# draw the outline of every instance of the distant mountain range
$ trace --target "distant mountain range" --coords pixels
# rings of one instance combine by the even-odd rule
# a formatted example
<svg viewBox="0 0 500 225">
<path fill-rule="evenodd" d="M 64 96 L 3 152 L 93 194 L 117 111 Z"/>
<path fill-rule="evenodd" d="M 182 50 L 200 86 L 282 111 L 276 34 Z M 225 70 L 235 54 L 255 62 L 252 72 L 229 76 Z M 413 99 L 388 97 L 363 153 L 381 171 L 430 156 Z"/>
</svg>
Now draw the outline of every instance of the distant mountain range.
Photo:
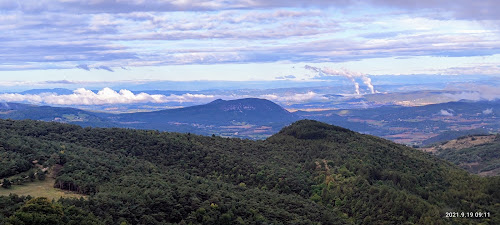
<svg viewBox="0 0 500 225">
<path fill-rule="evenodd" d="M 16 103 L 0 103 L 0 118 L 5 119 L 23 120 L 25 119 L 60 122 L 75 124 L 83 126 L 102 127 L 110 127 L 119 126 L 105 117 L 110 114 L 102 113 L 96 113 L 78 109 L 66 107 L 61 107 L 41 106 Z"/>
<path fill-rule="evenodd" d="M 268 100 L 255 98 L 232 100 L 216 100 L 207 104 L 159 111 L 116 114 L 81 110 L 80 109 L 30 105 L 15 103 L 0 103 L 0 118 L 21 120 L 26 119 L 61 122 L 96 127 L 115 127 L 196 133 L 197 134 L 256 139 L 265 139 L 285 126 L 297 120 L 304 119 L 312 119 L 348 128 L 360 132 L 378 136 L 401 143 L 421 145 L 423 143 L 431 143 L 433 139 L 444 140 L 440 136 L 449 136 L 448 132 L 474 134 L 475 130 L 479 130 L 483 133 L 497 133 L 500 129 L 500 101 L 465 101 L 437 104 L 415 107 L 391 106 L 363 109 L 343 109 L 323 111 L 297 111 L 292 113 L 280 106 Z"/>
<path fill-rule="evenodd" d="M 0 119 L 14 119 L 18 120 L 27 119 L 61 122 L 94 127 L 119 127 L 167 131 L 188 132 L 209 135 L 214 134 L 223 136 L 240 137 L 259 139 L 267 137 L 276 132 L 284 126 L 301 118 L 269 100 L 251 98 L 226 101 L 219 99 L 207 104 L 182 108 L 147 112 L 117 114 L 94 112 L 71 108 L 29 105 L 17 103 L 6 103 L 0 104 Z"/>
<path fill-rule="evenodd" d="M 21 92 L 18 93 L 21 94 L 31 94 L 33 95 L 45 93 L 52 93 L 60 95 L 65 95 L 72 94 L 73 92 L 73 91 L 68 89 L 62 88 L 54 88 L 52 89 L 34 89 L 28 90 Z"/>
<path fill-rule="evenodd" d="M 432 138 L 443 133 L 452 131 L 481 130 L 480 133 L 496 133 L 500 131 L 500 100 L 494 101 L 466 101 L 452 102 L 414 107 L 394 106 L 385 106 L 376 108 L 362 109 L 345 109 L 311 112 L 301 111 L 295 112 L 299 116 L 345 127 L 356 131 L 381 137 L 401 143 L 410 144 L 414 144 L 431 143 L 427 139 Z"/>
</svg>

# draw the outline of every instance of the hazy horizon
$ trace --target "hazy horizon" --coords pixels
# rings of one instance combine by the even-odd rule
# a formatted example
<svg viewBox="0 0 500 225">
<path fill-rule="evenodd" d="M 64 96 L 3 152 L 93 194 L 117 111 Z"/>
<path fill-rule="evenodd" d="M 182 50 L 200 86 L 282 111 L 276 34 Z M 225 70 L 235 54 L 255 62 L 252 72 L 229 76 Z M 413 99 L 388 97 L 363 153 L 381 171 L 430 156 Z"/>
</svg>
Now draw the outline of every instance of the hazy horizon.
<svg viewBox="0 0 500 225">
<path fill-rule="evenodd" d="M 398 2 L 382 0 L 358 1 L 229 1 L 107 1 L 103 0 L 89 1 L 28 0 L 24 1 L 0 1 L 0 29 L 4 35 L 0 39 L 0 54 L 4 60 L 0 64 L 0 101 L 55 105 L 156 104 L 160 107 L 174 107 L 205 103 L 218 98 L 231 99 L 250 97 L 264 98 L 288 107 L 350 107 L 348 101 L 357 101 L 366 95 L 397 93 L 391 97 L 395 103 L 417 105 L 448 101 L 496 99 L 500 94 L 495 88 L 500 81 L 500 34 L 498 4 L 494 1 L 438 1 Z M 434 96 L 427 95 L 416 100 L 395 96 L 399 93 L 426 90 L 444 91 Z M 392 103 L 385 96 L 363 100 L 375 105 Z M 34 91 L 53 88 L 69 89 L 58 91 Z M 357 107 L 365 106 L 365 102 L 360 102 Z"/>
</svg>

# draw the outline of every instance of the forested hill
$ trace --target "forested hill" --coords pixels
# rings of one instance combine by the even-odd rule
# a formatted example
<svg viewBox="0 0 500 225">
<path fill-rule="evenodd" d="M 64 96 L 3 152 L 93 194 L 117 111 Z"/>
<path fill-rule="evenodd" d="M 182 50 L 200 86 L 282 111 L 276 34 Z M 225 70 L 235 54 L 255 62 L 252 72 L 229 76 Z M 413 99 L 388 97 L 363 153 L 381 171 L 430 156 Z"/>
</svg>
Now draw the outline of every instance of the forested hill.
<svg viewBox="0 0 500 225">
<path fill-rule="evenodd" d="M 0 222 L 18 224 L 29 224 L 30 219 L 38 218 L 48 220 L 52 224 L 117 224 L 125 222 L 129 224 L 472 224 L 499 224 L 500 181 L 498 177 L 486 178 L 470 175 L 466 171 L 426 153 L 375 137 L 361 134 L 339 127 L 308 120 L 297 121 L 264 141 L 255 141 L 221 137 L 113 128 L 83 128 L 73 125 L 32 121 L 0 120 L 0 179 L 31 169 L 33 159 L 44 167 L 63 167 L 56 175 L 55 187 L 90 195 L 87 199 L 63 199 L 53 203 L 39 199 L 0 197 Z M 445 218 L 446 212 L 488 212 L 489 218 Z M 43 217 L 40 210 L 50 209 L 50 216 Z"/>
<path fill-rule="evenodd" d="M 500 134 L 495 135 L 473 135 L 465 136 L 439 144 L 436 144 L 429 148 L 423 148 L 423 150 L 433 152 L 436 156 L 454 163 L 467 170 L 472 173 L 478 174 L 482 176 L 496 176 L 500 175 Z"/>
<path fill-rule="evenodd" d="M 82 126 L 112 127 L 119 126 L 103 116 L 108 114 L 100 114 L 74 108 L 64 107 L 41 106 L 17 103 L 0 103 L 0 119 L 8 119 L 21 120 L 26 119 L 46 121 L 52 121 L 76 124 Z"/>
</svg>

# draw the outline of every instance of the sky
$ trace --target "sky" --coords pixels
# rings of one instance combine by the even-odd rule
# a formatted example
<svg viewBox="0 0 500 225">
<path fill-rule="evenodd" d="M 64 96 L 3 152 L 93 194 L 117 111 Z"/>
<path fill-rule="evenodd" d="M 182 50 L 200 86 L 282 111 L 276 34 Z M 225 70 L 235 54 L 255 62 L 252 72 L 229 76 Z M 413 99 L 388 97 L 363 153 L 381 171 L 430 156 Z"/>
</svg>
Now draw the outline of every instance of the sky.
<svg viewBox="0 0 500 225">
<path fill-rule="evenodd" d="M 375 75 L 441 74 L 450 75 L 500 75 L 500 2 L 496 0 L 427 0 L 409 1 L 387 0 L 310 0 L 306 1 L 290 0 L 216 0 L 210 1 L 196 0 L 0 0 L 0 86 L 16 85 L 50 81 L 68 82 L 83 81 L 98 82 L 160 80 L 186 81 L 193 80 L 223 80 L 244 81 L 267 80 L 308 80 L 317 78 L 318 74 L 304 67 L 308 66 Z"/>
</svg>

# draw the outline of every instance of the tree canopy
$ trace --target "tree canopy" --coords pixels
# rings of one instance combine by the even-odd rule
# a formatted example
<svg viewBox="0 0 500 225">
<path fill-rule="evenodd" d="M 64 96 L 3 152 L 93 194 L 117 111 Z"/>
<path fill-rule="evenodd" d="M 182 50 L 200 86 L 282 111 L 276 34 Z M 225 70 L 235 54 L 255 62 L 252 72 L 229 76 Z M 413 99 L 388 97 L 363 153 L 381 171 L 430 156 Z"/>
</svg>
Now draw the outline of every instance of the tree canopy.
<svg viewBox="0 0 500 225">
<path fill-rule="evenodd" d="M 33 121 L 0 120 L 0 169 L 0 179 L 32 169 L 34 159 L 45 168 L 59 167 L 54 187 L 89 195 L 87 199 L 61 199 L 49 204 L 43 198 L 30 201 L 30 197 L 0 196 L 0 206 L 9 206 L 4 209 L 0 207 L 0 221 L 10 223 L 31 217 L 25 215 L 37 213 L 38 206 L 49 209 L 51 217 L 68 224 L 83 218 L 95 223 L 114 224 L 124 222 L 128 224 L 427 224 L 457 224 L 482 223 L 499 224 L 500 181 L 498 177 L 484 178 L 472 175 L 450 163 L 423 152 L 379 138 L 350 131 L 346 129 L 309 120 L 297 121 L 266 140 L 259 141 L 154 131 L 111 128 L 84 128 L 74 125 Z M 489 218 L 446 218 L 444 212 L 491 212 Z"/>
</svg>

